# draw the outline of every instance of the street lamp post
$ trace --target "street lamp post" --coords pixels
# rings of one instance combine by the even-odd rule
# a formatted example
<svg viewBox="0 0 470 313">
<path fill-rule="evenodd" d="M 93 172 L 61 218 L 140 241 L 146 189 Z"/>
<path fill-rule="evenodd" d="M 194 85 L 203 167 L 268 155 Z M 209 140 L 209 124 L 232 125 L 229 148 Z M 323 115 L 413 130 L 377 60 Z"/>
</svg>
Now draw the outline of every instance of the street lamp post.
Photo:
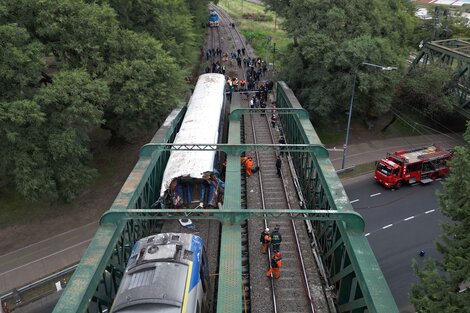
<svg viewBox="0 0 470 313">
<path fill-rule="evenodd" d="M 359 71 L 359 67 L 362 65 L 377 68 L 383 71 L 389 71 L 396 70 L 399 68 L 392 66 L 384 66 L 366 62 L 361 62 L 355 66 L 354 71 L 352 91 L 350 102 L 348 118 L 347 130 L 346 131 L 345 143 L 343 146 L 343 152 L 342 165 L 341 169 L 345 169 L 345 164 L 347 153 L 349 137 L 349 135 L 351 120 L 355 91 L 355 87 L 357 78 L 357 75 Z"/>
</svg>

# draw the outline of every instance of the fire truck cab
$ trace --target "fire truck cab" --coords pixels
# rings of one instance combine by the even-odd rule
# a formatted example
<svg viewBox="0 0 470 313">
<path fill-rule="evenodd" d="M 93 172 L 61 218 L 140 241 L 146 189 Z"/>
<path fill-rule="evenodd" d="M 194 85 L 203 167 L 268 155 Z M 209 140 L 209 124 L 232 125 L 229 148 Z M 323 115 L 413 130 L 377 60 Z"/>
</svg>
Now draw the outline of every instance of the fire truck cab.
<svg viewBox="0 0 470 313">
<path fill-rule="evenodd" d="M 390 188 L 398 189 L 405 183 L 411 184 L 416 182 L 427 183 L 431 182 L 438 178 L 448 174 L 449 170 L 448 161 L 452 159 L 452 152 L 441 148 L 435 145 L 409 150 L 400 150 L 393 153 L 387 153 L 386 159 L 382 159 L 376 163 L 374 178 L 385 187 Z"/>
</svg>

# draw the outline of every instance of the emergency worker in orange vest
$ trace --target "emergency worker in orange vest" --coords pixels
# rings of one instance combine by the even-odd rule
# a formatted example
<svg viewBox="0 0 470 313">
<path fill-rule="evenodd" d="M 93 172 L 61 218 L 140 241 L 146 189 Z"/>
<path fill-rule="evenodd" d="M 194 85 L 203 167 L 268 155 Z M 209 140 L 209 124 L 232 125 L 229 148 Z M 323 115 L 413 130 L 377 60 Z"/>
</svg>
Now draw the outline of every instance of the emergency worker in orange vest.
<svg viewBox="0 0 470 313">
<path fill-rule="evenodd" d="M 253 162 L 253 160 L 251 156 L 247 156 L 249 157 L 245 157 L 241 158 L 241 165 L 244 166 L 247 177 L 251 176 L 252 172 Z"/>
<path fill-rule="evenodd" d="M 262 243 L 261 248 L 261 253 L 266 254 L 267 248 L 271 241 L 271 238 L 269 228 L 267 228 L 261 233 L 260 238 L 260 242 Z"/>
<path fill-rule="evenodd" d="M 281 254 L 279 251 L 272 256 L 270 267 L 267 273 L 267 277 L 270 277 L 272 272 L 273 274 L 274 272 L 274 276 L 277 280 L 279 277 L 279 271 L 282 266 L 282 261 Z"/>
</svg>

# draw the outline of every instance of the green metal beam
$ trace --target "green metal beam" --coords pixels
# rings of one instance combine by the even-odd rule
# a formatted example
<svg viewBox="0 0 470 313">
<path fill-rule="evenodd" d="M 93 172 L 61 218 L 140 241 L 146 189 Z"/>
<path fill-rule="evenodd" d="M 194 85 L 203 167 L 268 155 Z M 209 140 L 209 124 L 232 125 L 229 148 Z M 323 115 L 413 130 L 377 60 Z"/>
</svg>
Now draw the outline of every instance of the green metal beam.
<svg viewBox="0 0 470 313">
<path fill-rule="evenodd" d="M 232 110 L 229 117 L 230 121 L 238 120 L 244 115 L 267 114 L 265 113 L 271 114 L 275 113 L 279 115 L 289 114 L 296 115 L 300 118 L 309 118 L 309 113 L 305 109 L 301 108 L 239 108 Z"/>
<path fill-rule="evenodd" d="M 252 219 L 285 220 L 292 220 L 343 221 L 350 231 L 355 231 L 362 234 L 364 231 L 364 221 L 359 213 L 352 211 L 315 210 L 299 209 L 225 209 L 221 210 L 215 209 L 191 209 L 187 210 L 175 209 L 131 209 L 129 210 L 118 210 L 108 211 L 101 217 L 100 224 L 116 224 L 126 220 L 130 220 L 175 219 L 187 218 L 189 216 L 193 219 L 216 219 L 224 223 L 228 223 L 232 224 L 239 223 L 245 220 Z"/>
<path fill-rule="evenodd" d="M 244 152 L 248 152 L 279 151 L 280 148 L 287 152 L 310 152 L 321 158 L 329 158 L 329 153 L 323 144 L 288 144 L 284 145 L 276 144 L 205 144 L 201 143 L 181 144 L 159 143 L 151 143 L 143 146 L 140 151 L 140 157 L 147 157 L 157 151 L 222 151 L 230 155 L 240 155 Z"/>
</svg>

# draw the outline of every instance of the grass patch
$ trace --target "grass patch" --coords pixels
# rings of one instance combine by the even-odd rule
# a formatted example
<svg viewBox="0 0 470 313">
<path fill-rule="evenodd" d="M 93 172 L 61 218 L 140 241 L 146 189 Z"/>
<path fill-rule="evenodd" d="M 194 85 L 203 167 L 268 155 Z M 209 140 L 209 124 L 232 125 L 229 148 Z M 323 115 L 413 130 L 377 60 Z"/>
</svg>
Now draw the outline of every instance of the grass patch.
<svg viewBox="0 0 470 313">
<path fill-rule="evenodd" d="M 0 189 L 0 199 L 3 199 L 0 203 L 0 227 L 2 228 L 16 224 L 34 220 L 36 218 L 42 215 L 42 211 L 37 209 L 39 207 L 44 208 L 47 214 L 52 210 L 50 205 L 45 201 L 34 202 L 34 203 L 26 201 L 20 194 L 15 191 L 12 187 L 5 186 Z"/>
<path fill-rule="evenodd" d="M 284 19 L 278 18 L 274 12 L 267 10 L 266 6 L 246 1 L 236 1 L 222 0 L 217 4 L 233 18 L 237 26 L 248 42 L 253 48 L 258 57 L 266 58 L 266 51 L 267 35 L 272 38 L 267 47 L 268 57 L 268 62 L 273 63 L 274 56 L 276 66 L 279 66 L 279 60 L 278 56 L 286 52 L 288 44 L 292 42 L 285 31 L 283 31 L 280 27 Z"/>
<path fill-rule="evenodd" d="M 338 177 L 342 180 L 351 178 L 374 172 L 374 170 L 376 162 L 374 161 L 372 162 L 366 163 L 355 166 L 352 170 L 343 172 L 338 174 Z"/>
<path fill-rule="evenodd" d="M 339 123 L 333 123 L 330 123 L 322 125 L 316 125 L 314 126 L 315 130 L 320 138 L 321 142 L 326 145 L 337 145 L 344 142 L 345 138 L 345 130 L 341 127 Z"/>
</svg>

